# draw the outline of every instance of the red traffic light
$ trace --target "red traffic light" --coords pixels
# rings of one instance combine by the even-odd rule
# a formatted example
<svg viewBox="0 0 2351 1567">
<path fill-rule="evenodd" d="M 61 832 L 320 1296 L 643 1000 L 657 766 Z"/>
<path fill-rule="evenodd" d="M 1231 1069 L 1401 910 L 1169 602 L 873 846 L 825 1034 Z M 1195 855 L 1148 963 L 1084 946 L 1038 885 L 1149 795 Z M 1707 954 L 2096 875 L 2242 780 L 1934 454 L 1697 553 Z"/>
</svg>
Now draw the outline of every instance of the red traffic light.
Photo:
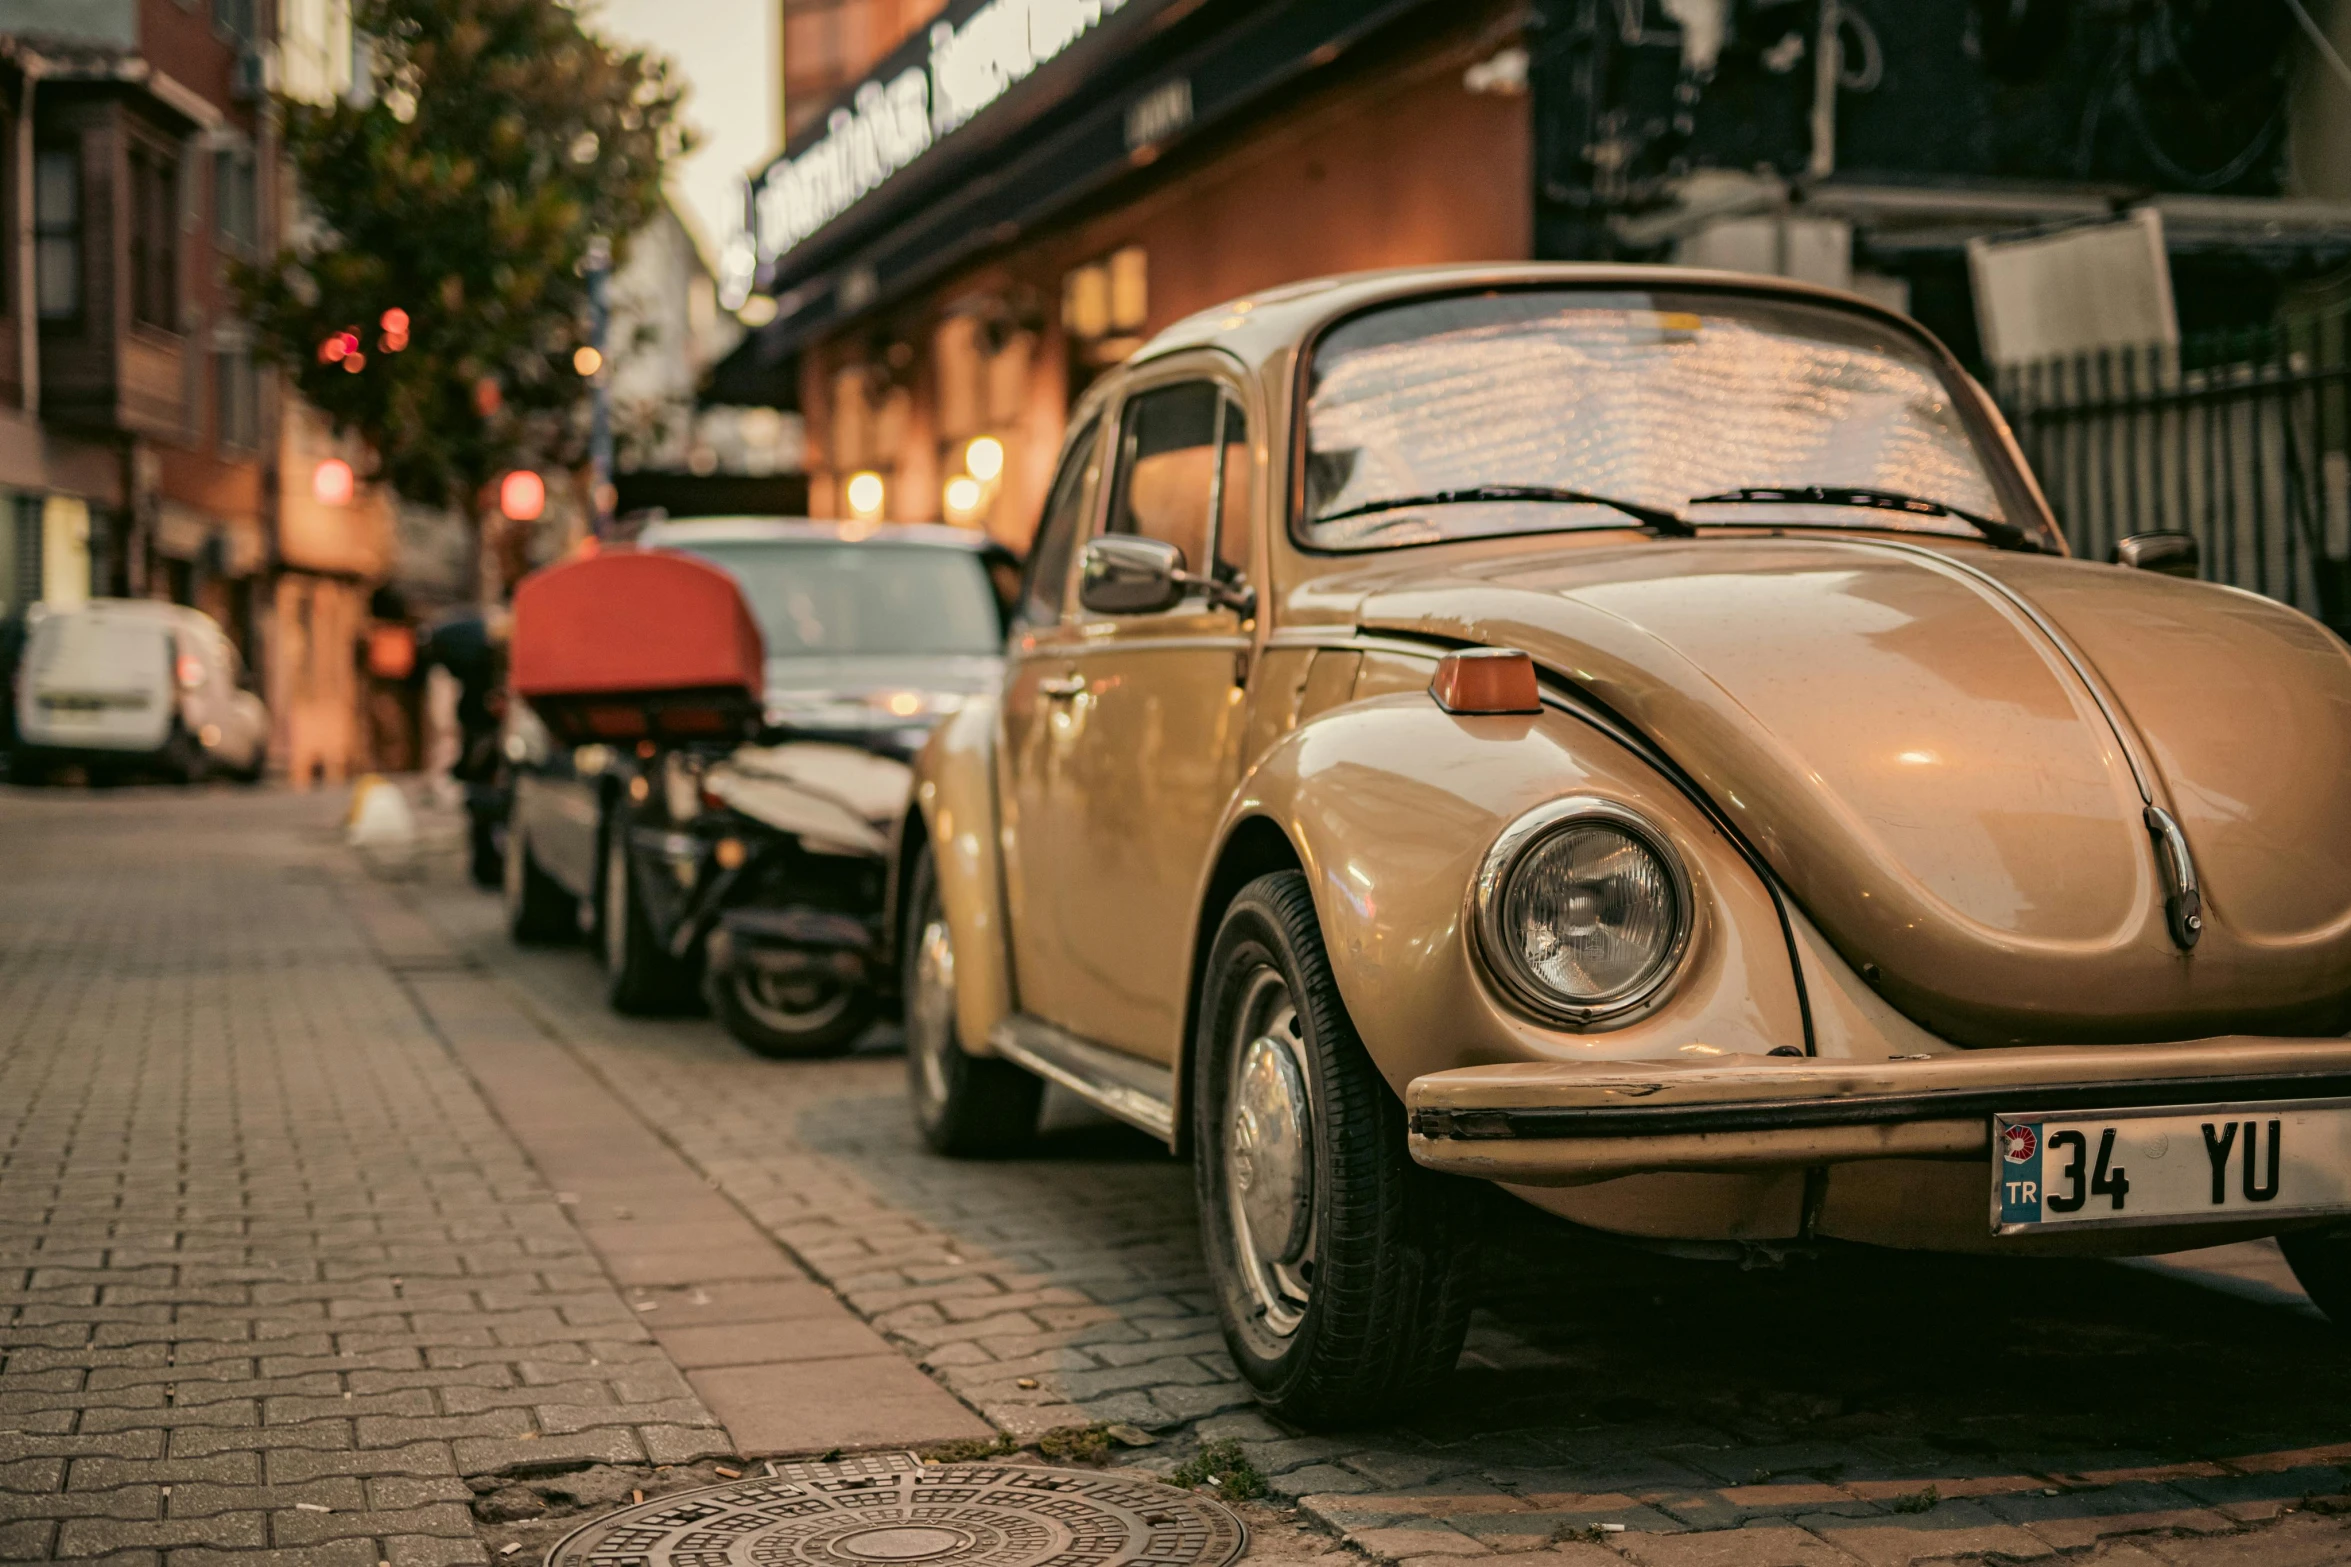
<svg viewBox="0 0 2351 1567">
<path fill-rule="evenodd" d="M 501 480 L 499 492 L 500 509 L 503 516 L 517 522 L 537 521 L 544 509 L 546 495 L 544 482 L 540 475 L 528 468 L 509 471 Z"/>
<path fill-rule="evenodd" d="M 331 458 L 319 463 L 313 475 L 312 487 L 314 498 L 323 505 L 340 507 L 352 501 L 355 490 L 355 476 L 350 464 L 339 458 Z"/>
</svg>

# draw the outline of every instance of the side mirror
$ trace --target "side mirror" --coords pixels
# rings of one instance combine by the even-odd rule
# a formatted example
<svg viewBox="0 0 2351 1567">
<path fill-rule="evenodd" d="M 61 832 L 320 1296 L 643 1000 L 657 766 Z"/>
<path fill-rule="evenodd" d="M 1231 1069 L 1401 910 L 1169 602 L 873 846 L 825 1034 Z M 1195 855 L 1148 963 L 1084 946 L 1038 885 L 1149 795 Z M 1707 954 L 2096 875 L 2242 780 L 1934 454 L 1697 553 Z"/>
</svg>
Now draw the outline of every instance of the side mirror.
<svg viewBox="0 0 2351 1567">
<path fill-rule="evenodd" d="M 2134 534 L 2120 538 L 2112 548 L 2111 562 L 2121 566 L 2189 579 L 2200 577 L 2201 555 L 2199 542 L 2192 533 L 2163 530 Z"/>
<path fill-rule="evenodd" d="M 1189 584 L 1182 550 L 1168 541 L 1118 533 L 1090 540 L 1083 554 L 1080 599 L 1085 609 L 1106 614 L 1140 614 L 1167 610 L 1182 600 Z"/>
</svg>

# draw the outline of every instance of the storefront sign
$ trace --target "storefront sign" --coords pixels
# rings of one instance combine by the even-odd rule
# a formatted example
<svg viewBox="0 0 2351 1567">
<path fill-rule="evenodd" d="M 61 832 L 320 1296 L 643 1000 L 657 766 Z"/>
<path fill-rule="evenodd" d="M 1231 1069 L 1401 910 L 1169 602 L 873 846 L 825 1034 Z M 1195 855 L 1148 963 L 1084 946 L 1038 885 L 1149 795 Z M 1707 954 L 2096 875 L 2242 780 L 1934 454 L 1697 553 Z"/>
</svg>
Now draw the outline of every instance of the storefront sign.
<svg viewBox="0 0 2351 1567">
<path fill-rule="evenodd" d="M 989 0 L 960 24 L 941 20 L 929 30 L 927 62 L 860 85 L 850 104 L 832 111 L 824 136 L 794 156 L 780 160 L 761 175 L 754 192 L 757 250 L 761 262 L 781 256 L 843 213 L 1107 18 L 1125 7 L 1130 0 Z"/>
</svg>

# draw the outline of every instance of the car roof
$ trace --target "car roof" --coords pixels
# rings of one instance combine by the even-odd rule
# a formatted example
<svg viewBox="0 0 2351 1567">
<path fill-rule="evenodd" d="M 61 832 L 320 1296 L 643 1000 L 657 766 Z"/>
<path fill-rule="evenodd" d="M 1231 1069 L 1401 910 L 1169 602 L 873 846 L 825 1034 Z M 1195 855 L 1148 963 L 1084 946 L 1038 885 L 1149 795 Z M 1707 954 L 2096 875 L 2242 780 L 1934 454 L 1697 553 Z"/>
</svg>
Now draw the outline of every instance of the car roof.
<svg viewBox="0 0 2351 1567">
<path fill-rule="evenodd" d="M 643 548 L 684 548 L 699 544 L 752 543 L 868 542 L 924 545 L 978 551 L 999 547 L 993 539 L 975 530 L 939 524 L 878 524 L 775 517 L 735 516 L 657 522 L 647 526 L 636 541 Z"/>
<path fill-rule="evenodd" d="M 221 629 L 209 614 L 192 607 L 158 600 L 98 597 L 67 605 L 40 603 L 32 606 L 33 615 L 40 619 L 89 616 L 128 621 L 146 621 L 184 627 L 197 626 L 217 632 Z"/>
<path fill-rule="evenodd" d="M 1610 263 L 1474 263 L 1375 270 L 1303 280 L 1236 298 L 1172 323 L 1147 342 L 1127 363 L 1137 367 L 1163 355 L 1199 348 L 1218 348 L 1254 367 L 1281 356 L 1328 323 L 1365 307 L 1436 293 L 1529 286 L 1710 289 L 1779 296 L 1851 309 L 1921 331 L 1916 324 L 1859 294 L 1772 276 L 1652 264 Z"/>
</svg>

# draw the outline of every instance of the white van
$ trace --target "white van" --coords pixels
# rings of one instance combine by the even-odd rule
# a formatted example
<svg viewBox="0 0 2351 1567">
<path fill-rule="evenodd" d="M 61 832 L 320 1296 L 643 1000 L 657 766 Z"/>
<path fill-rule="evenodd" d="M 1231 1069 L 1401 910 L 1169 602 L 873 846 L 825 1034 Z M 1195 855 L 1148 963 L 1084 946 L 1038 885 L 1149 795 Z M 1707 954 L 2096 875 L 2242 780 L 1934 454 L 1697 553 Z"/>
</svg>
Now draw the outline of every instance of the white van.
<svg viewBox="0 0 2351 1567">
<path fill-rule="evenodd" d="M 39 783 L 58 765 L 81 765 L 95 777 L 152 769 L 190 783 L 216 770 L 248 781 L 258 779 L 266 762 L 269 727 L 266 708 L 241 682 L 241 660 L 215 621 L 193 608 L 142 600 L 95 599 L 67 608 L 33 607 L 14 692 L 17 739 L 9 775 L 17 783 Z"/>
</svg>

